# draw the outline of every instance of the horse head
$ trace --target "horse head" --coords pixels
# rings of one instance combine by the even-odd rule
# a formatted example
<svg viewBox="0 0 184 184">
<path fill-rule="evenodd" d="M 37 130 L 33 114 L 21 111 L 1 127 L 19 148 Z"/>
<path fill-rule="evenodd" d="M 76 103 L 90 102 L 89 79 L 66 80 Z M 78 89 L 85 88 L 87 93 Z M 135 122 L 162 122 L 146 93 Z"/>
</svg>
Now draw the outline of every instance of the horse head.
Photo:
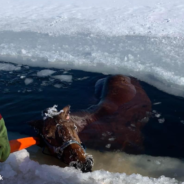
<svg viewBox="0 0 184 184">
<path fill-rule="evenodd" d="M 92 168 L 94 161 L 92 155 L 88 155 L 85 150 L 78 136 L 77 127 L 74 123 L 70 118 L 70 106 L 67 106 L 58 112 L 56 108 L 58 106 L 54 106 L 52 107 L 47 109 L 42 113 L 43 117 L 43 119 L 42 126 L 38 127 L 40 133 L 39 133 L 42 137 L 44 141 L 44 143 L 48 148 L 52 155 L 54 155 L 68 165 L 76 168 L 81 170 L 83 172 L 88 172 L 92 170 Z M 31 124 L 36 128 L 35 124 Z"/>
</svg>

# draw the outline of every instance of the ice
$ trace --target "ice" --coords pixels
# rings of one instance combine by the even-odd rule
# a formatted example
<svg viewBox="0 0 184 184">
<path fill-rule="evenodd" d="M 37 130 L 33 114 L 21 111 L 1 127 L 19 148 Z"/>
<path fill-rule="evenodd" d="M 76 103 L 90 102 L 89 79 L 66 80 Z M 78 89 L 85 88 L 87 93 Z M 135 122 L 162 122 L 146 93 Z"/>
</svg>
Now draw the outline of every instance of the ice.
<svg viewBox="0 0 184 184">
<path fill-rule="evenodd" d="M 54 87 L 57 88 L 61 88 L 63 86 L 60 84 L 55 84 Z"/>
<path fill-rule="evenodd" d="M 161 115 L 162 114 L 157 113 L 156 112 L 155 117 L 159 118 Z"/>
<path fill-rule="evenodd" d="M 184 120 L 179 121 L 183 124 L 184 124 Z"/>
<path fill-rule="evenodd" d="M 160 0 L 162 1 L 155 0 L 147 1 L 143 0 L 135 1 L 137 0 L 124 1 L 118 0 L 114 1 L 106 0 L 97 1 L 87 0 L 74 1 L 74 0 L 63 1 L 56 0 L 53 2 L 46 0 L 31 1 L 17 0 L 1 0 L 0 15 L 0 60 L 28 66 L 44 67 L 50 69 L 56 68 L 67 69 L 75 69 L 98 72 L 108 74 L 115 74 L 119 73 L 136 77 L 168 93 L 184 97 L 184 75 L 183 71 L 184 65 L 183 59 L 184 55 L 183 49 L 184 45 L 184 39 L 183 35 L 184 29 L 184 4 L 182 0 Z"/>
<path fill-rule="evenodd" d="M 15 70 L 16 71 L 21 69 L 21 67 L 10 64 L 2 63 L 0 63 L 0 72 L 1 70 L 4 71 L 14 71 Z"/>
<path fill-rule="evenodd" d="M 108 144 L 104 147 L 109 148 L 111 147 L 111 144 Z"/>
<path fill-rule="evenodd" d="M 107 140 L 112 141 L 113 141 L 117 138 L 112 137 Z"/>
<path fill-rule="evenodd" d="M 24 82 L 27 86 L 28 85 L 32 83 L 33 81 L 34 80 L 30 78 L 26 78 Z"/>
<path fill-rule="evenodd" d="M 54 76 L 51 76 L 55 79 L 59 79 L 60 81 L 71 82 L 72 82 L 72 75 L 58 75 Z"/>
<path fill-rule="evenodd" d="M 165 121 L 165 119 L 163 118 L 161 118 L 159 119 L 158 120 L 159 123 L 164 123 Z"/>
<path fill-rule="evenodd" d="M 154 105 L 159 105 L 163 102 L 156 102 L 154 103 L 152 104 Z"/>
<path fill-rule="evenodd" d="M 33 31 L 39 33 L 44 33 L 52 35 L 67 34 L 72 34 L 78 32 L 88 32 L 97 33 L 95 32 L 111 35 L 133 34 L 176 35 L 182 35 L 183 25 L 183 9 L 184 9 L 182 0 L 176 0 L 178 1 L 171 0 L 169 3 L 165 0 L 160 1 L 156 0 L 153 0 L 148 3 L 144 0 L 136 1 L 137 0 L 126 1 L 122 2 L 118 0 L 114 3 L 109 0 L 104 0 L 99 2 L 96 0 L 93 1 L 89 0 L 86 2 L 83 0 L 77 2 L 70 0 L 66 2 L 57 0 L 53 2 L 46 0 L 33 1 L 13 0 L 8 1 L 8 4 L 5 0 L 1 0 L 0 16 L 4 18 L 0 22 L 0 26 L 3 31 L 11 30 L 16 31 Z M 26 48 L 21 48 L 20 51 L 25 55 L 27 51 Z"/>
<path fill-rule="evenodd" d="M 43 70 L 42 70 L 38 72 L 37 71 L 37 76 L 40 77 L 44 77 L 52 75 L 54 72 L 55 74 L 55 71 L 47 69 Z"/>
<path fill-rule="evenodd" d="M 173 179 L 162 176 L 158 178 L 154 178 L 143 176 L 139 174 L 135 174 L 127 175 L 124 173 L 114 173 L 102 170 L 94 171 L 90 173 L 81 173 L 81 171 L 71 168 L 67 167 L 63 168 L 56 166 L 43 165 L 38 163 L 34 161 L 29 158 L 29 154 L 26 150 L 22 150 L 14 153 L 9 156 L 6 162 L 0 164 L 0 172 L 3 178 L 1 182 L 3 184 L 7 183 L 12 184 L 17 180 L 19 184 L 32 183 L 36 184 L 39 183 L 43 183 L 50 184 L 48 183 L 56 184 L 60 183 L 74 184 L 133 184 L 137 183 L 146 184 L 177 184 L 182 183 L 174 179 Z"/>
</svg>

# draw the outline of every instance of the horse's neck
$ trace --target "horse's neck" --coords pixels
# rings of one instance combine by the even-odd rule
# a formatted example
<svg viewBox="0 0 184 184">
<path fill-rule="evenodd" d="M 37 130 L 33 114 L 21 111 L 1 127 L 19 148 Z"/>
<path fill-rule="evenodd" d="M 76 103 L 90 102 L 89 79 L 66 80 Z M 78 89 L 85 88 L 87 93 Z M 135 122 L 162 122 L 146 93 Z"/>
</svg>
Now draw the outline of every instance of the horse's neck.
<svg viewBox="0 0 184 184">
<path fill-rule="evenodd" d="M 78 128 L 78 131 L 81 132 L 84 128 L 86 126 L 91 123 L 95 122 L 96 121 L 102 117 L 104 117 L 106 115 L 112 114 L 116 109 L 117 111 L 117 107 L 113 109 L 114 106 L 111 104 L 105 103 L 101 106 L 99 105 L 95 105 L 89 108 L 88 109 L 87 111 L 83 111 L 72 113 L 71 118 L 71 120 L 75 123 Z"/>
<path fill-rule="evenodd" d="M 72 114 L 70 117 L 71 120 L 75 123 L 78 128 L 79 133 L 80 132 L 82 131 L 84 127 L 93 122 L 94 122 L 93 114 L 86 111 L 82 111 L 73 113 Z"/>
</svg>

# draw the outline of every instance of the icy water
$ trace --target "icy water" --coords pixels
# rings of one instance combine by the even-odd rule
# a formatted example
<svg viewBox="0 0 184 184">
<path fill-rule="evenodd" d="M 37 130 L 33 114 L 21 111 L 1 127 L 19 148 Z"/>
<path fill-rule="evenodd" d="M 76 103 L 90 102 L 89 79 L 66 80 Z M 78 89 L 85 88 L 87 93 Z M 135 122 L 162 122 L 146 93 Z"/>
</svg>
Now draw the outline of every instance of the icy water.
<svg viewBox="0 0 184 184">
<path fill-rule="evenodd" d="M 0 105 L 0 111 L 4 118 L 9 132 L 9 138 L 14 139 L 20 137 L 35 135 L 33 129 L 26 124 L 28 121 L 41 118 L 41 111 L 46 108 L 57 104 L 61 108 L 66 105 L 71 104 L 71 112 L 72 112 L 87 108 L 97 103 L 98 101 L 94 94 L 94 86 L 98 79 L 108 76 L 103 74 L 97 73 L 87 72 L 76 70 L 69 70 L 50 68 L 49 69 L 37 67 L 22 66 L 9 63 L 8 71 L 4 70 L 0 72 Z M 183 112 L 184 106 L 184 98 L 173 96 L 163 92 L 150 85 L 140 81 L 142 86 L 148 95 L 152 102 L 152 116 L 143 130 L 143 134 L 145 138 L 145 142 L 144 142 L 146 149 L 145 155 L 130 155 L 119 151 L 111 152 L 106 152 L 95 150 L 87 149 L 87 152 L 94 155 L 95 163 L 94 170 L 98 170 L 103 169 L 112 172 L 117 172 L 129 174 L 137 173 L 144 176 L 157 177 L 162 175 L 180 180 L 184 179 L 183 175 L 184 167 L 183 159 L 184 155 L 184 138 L 183 134 L 184 130 L 184 116 Z M 35 146 L 33 148 L 29 148 L 30 158 L 37 161 L 41 164 L 56 165 L 63 167 L 66 166 L 54 158 L 42 154 L 41 149 Z M 7 63 L 0 62 L 1 65 L 5 64 L 7 69 Z M 22 70 L 18 70 L 20 66 Z"/>
</svg>

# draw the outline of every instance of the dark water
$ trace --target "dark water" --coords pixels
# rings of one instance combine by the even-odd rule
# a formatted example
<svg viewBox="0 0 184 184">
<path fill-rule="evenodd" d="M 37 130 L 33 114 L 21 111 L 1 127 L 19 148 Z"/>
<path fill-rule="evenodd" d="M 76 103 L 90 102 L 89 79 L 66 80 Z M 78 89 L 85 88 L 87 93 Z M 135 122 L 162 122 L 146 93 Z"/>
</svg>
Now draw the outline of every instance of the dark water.
<svg viewBox="0 0 184 184">
<path fill-rule="evenodd" d="M 42 110 L 55 104 L 57 104 L 59 109 L 69 104 L 71 105 L 71 112 L 87 108 L 92 105 L 96 104 L 98 101 L 94 95 L 94 86 L 97 80 L 108 76 L 99 73 L 95 73 L 73 70 L 65 71 L 67 70 L 52 69 L 57 72 L 53 75 L 60 75 L 64 74 L 73 76 L 72 82 L 66 82 L 51 78 L 50 76 L 46 77 L 37 77 L 36 73 L 44 68 L 30 67 L 22 66 L 21 70 L 12 72 L 6 71 L 0 71 L 0 112 L 5 119 L 8 131 L 19 132 L 28 135 L 33 135 L 34 131 L 25 123 L 35 119 L 40 119 Z M 143 133 L 145 138 L 146 154 L 157 156 L 167 156 L 180 158 L 184 158 L 184 98 L 173 96 L 163 92 L 150 85 L 140 81 L 142 86 L 148 95 L 152 102 L 153 116 L 143 129 Z M 32 83 L 28 85 L 25 85 L 24 80 L 20 77 L 23 76 L 33 79 Z M 63 86 L 59 88 L 54 87 L 55 84 L 59 84 Z"/>
</svg>

